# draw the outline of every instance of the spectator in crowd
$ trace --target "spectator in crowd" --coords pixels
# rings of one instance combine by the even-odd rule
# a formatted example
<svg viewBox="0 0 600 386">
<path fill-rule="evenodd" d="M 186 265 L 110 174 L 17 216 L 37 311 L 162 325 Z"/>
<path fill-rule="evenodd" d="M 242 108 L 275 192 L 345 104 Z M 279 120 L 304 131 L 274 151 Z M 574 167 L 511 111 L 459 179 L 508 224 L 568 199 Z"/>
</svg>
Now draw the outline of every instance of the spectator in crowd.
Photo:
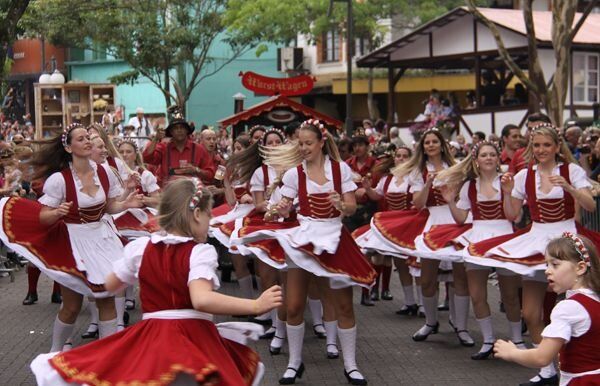
<svg viewBox="0 0 600 386">
<path fill-rule="evenodd" d="M 201 143 L 205 148 L 211 157 L 213 163 L 216 167 L 220 165 L 225 165 L 225 162 L 222 157 L 218 154 L 217 149 L 217 135 L 213 130 L 209 129 L 205 129 L 200 133 L 200 137 Z"/>
<path fill-rule="evenodd" d="M 483 107 L 499 106 L 500 104 L 501 97 L 504 92 L 501 86 L 497 83 L 493 74 L 491 71 L 488 71 L 483 74 L 483 85 L 481 89 L 482 105 Z"/>
<path fill-rule="evenodd" d="M 286 126 L 285 131 L 286 140 L 289 141 L 296 141 L 298 138 L 298 134 L 300 126 L 300 122 L 292 122 Z"/>
<path fill-rule="evenodd" d="M 220 127 L 218 132 L 217 139 L 217 150 L 224 158 L 229 156 L 229 154 L 233 151 L 232 146 L 232 139 L 225 127 Z"/>
<path fill-rule="evenodd" d="M 469 90 L 466 94 L 466 105 L 465 110 L 470 110 L 475 109 L 477 108 L 477 104 L 476 95 L 474 91 L 473 90 Z"/>
<path fill-rule="evenodd" d="M 472 141 L 472 146 L 474 146 L 481 142 L 485 141 L 486 139 L 485 133 L 481 132 L 482 131 L 478 131 L 474 133 L 473 132 Z"/>
<path fill-rule="evenodd" d="M 521 133 L 519 127 L 513 124 L 509 124 L 504 126 L 501 133 L 501 138 L 502 150 L 500 160 L 501 164 L 509 165 L 513 158 L 516 151 L 520 148 L 522 143 L 522 138 Z"/>
<path fill-rule="evenodd" d="M 128 125 L 134 127 L 134 132 L 133 136 L 140 137 L 145 137 L 137 140 L 139 148 L 143 148 L 145 144 L 150 140 L 148 139 L 156 133 L 151 123 L 145 115 L 143 108 L 139 107 L 136 110 L 136 116 L 130 119 Z"/>
<path fill-rule="evenodd" d="M 564 135 L 567 145 L 569 149 L 576 159 L 579 159 L 581 154 L 580 151 L 580 140 L 584 131 L 580 127 L 576 126 L 571 126 L 565 131 Z"/>
<path fill-rule="evenodd" d="M 398 148 L 406 146 L 403 140 L 400 138 L 399 133 L 400 129 L 395 126 L 390 129 L 389 133 L 390 143 L 395 145 L 397 149 Z"/>
<path fill-rule="evenodd" d="M 342 161 L 346 161 L 351 158 L 353 154 L 352 151 L 352 140 L 348 138 L 342 138 L 338 143 L 338 150 Z"/>
</svg>

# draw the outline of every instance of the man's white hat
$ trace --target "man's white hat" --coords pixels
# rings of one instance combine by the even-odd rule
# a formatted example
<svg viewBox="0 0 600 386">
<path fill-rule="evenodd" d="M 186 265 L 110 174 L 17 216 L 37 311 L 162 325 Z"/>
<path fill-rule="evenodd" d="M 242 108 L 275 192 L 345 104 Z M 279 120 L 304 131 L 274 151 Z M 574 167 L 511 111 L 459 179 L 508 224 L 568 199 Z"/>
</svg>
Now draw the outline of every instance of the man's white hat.
<svg viewBox="0 0 600 386">
<path fill-rule="evenodd" d="M 136 114 L 144 114 L 144 109 L 142 107 L 138 107 L 137 109 L 136 107 Z"/>
</svg>

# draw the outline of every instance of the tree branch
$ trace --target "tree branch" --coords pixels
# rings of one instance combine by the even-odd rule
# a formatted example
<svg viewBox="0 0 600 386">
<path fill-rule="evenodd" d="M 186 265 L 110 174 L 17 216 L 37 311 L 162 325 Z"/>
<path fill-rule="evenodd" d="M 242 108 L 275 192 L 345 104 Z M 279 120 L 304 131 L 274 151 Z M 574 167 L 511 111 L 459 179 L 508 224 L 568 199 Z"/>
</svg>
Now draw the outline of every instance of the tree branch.
<svg viewBox="0 0 600 386">
<path fill-rule="evenodd" d="M 587 18 L 592 11 L 600 2 L 599 0 L 592 0 L 587 6 L 582 15 L 575 26 L 573 28 L 570 34 L 569 35 L 569 40 L 572 42 Z"/>
</svg>

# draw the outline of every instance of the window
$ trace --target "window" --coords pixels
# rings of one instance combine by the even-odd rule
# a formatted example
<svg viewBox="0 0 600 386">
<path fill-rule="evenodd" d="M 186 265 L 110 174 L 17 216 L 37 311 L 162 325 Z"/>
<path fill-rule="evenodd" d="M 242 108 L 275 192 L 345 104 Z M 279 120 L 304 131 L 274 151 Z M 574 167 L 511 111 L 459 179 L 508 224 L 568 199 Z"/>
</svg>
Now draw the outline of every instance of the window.
<svg viewBox="0 0 600 386">
<path fill-rule="evenodd" d="M 599 85 L 600 56 L 597 54 L 575 53 L 573 55 L 573 100 L 577 103 L 592 103 L 598 101 Z"/>
<path fill-rule="evenodd" d="M 322 58 L 323 62 L 336 62 L 340 60 L 340 41 L 339 32 L 336 30 L 332 30 L 323 34 L 322 39 Z"/>
<path fill-rule="evenodd" d="M 369 39 L 363 37 L 361 38 L 356 38 L 356 42 L 355 47 L 354 56 L 361 57 L 369 53 L 371 50 Z"/>
</svg>

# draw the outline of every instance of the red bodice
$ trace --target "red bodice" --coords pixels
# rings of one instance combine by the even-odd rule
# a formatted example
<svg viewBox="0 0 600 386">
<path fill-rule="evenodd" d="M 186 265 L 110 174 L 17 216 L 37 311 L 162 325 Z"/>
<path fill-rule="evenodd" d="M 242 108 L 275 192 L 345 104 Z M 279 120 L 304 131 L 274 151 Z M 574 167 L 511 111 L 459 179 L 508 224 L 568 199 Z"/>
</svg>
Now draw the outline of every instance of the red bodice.
<svg viewBox="0 0 600 386">
<path fill-rule="evenodd" d="M 397 192 L 390 192 L 388 191 L 390 183 L 393 179 L 393 175 L 391 174 L 386 177 L 383 188 L 384 196 L 384 210 L 407 210 L 411 208 L 412 202 L 412 195 L 409 191 L 411 186 L 407 186 L 407 193 Z"/>
<path fill-rule="evenodd" d="M 245 194 L 249 194 L 249 191 L 246 185 L 242 186 L 241 186 L 233 188 L 233 191 L 237 202 L 240 202 L 241 199 Z"/>
<path fill-rule="evenodd" d="M 106 199 L 100 204 L 84 208 L 79 207 L 74 179 L 71 170 L 68 168 L 61 171 L 62 174 L 65 181 L 65 188 L 66 192 L 65 197 L 65 202 L 73 202 L 68 214 L 62 219 L 66 223 L 78 223 L 76 224 L 95 222 L 99 221 L 103 216 L 105 212 L 108 199 L 108 192 L 110 186 L 108 176 L 105 169 L 101 165 L 97 165 L 97 172 L 101 184 L 101 187 L 104 191 Z"/>
<path fill-rule="evenodd" d="M 498 200 L 478 201 L 477 196 L 476 181 L 474 180 L 469 181 L 468 196 L 471 203 L 471 208 L 474 220 L 491 220 L 506 219 L 506 217 L 503 208 L 503 195 L 501 195 L 502 199 Z"/>
<path fill-rule="evenodd" d="M 552 223 L 571 219 L 575 217 L 575 203 L 573 197 L 565 190 L 563 198 L 557 199 L 537 199 L 535 176 L 535 172 L 530 164 L 527 173 L 525 187 L 527 198 L 527 204 L 530 210 L 532 221 L 540 223 Z M 559 167 L 560 175 L 570 184 L 569 169 L 569 163 L 564 163 Z"/>
<path fill-rule="evenodd" d="M 144 251 L 142 262 L 139 272 L 140 297 L 144 313 L 175 309 L 193 309 L 188 286 L 188 277 L 190 270 L 190 255 L 196 243 L 192 241 L 178 244 L 166 244 L 161 242 L 156 244 L 148 243 Z"/>
<path fill-rule="evenodd" d="M 331 193 L 322 193 L 308 194 L 307 189 L 307 177 L 303 169 L 302 165 L 297 167 L 298 177 L 298 188 L 299 212 L 302 216 L 317 218 L 335 218 L 340 216 L 341 214 L 332 204 L 329 197 Z M 341 170 L 340 165 L 338 162 L 331 160 L 331 166 L 334 189 L 338 194 L 342 195 L 341 180 Z"/>
<path fill-rule="evenodd" d="M 570 341 L 561 348 L 559 355 L 559 365 L 561 370 L 570 373 L 580 373 L 600 369 L 600 355 L 598 355 L 598 348 L 600 345 L 600 302 L 597 301 L 583 294 L 576 294 L 569 299 L 579 302 L 586 310 L 591 318 L 591 325 L 589 330 L 584 334 L 578 337 L 571 337 Z"/>
<path fill-rule="evenodd" d="M 429 207 L 446 205 L 448 203 L 444 199 L 442 195 L 440 190 L 432 185 L 429 189 L 428 197 L 426 202 L 426 206 Z M 423 181 L 425 182 L 427 181 L 428 171 L 426 167 L 423 173 Z"/>
</svg>

